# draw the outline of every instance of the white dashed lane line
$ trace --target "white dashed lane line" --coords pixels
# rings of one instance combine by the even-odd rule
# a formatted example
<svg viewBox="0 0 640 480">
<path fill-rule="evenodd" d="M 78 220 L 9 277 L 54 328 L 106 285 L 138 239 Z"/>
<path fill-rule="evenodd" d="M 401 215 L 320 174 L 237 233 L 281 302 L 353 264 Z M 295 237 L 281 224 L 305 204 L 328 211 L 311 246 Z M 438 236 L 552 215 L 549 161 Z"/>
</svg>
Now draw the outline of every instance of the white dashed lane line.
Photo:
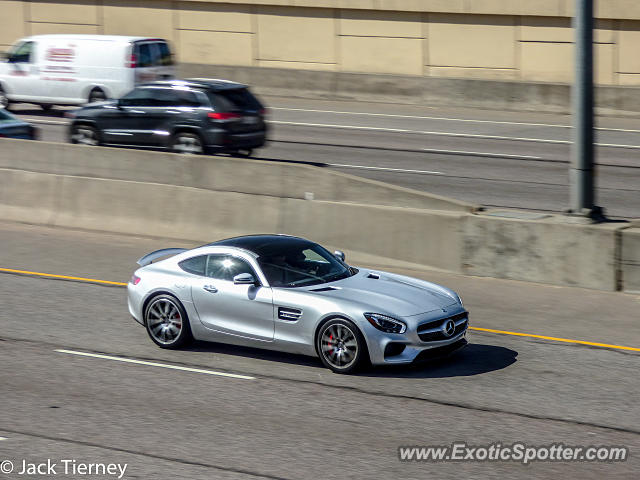
<svg viewBox="0 0 640 480">
<path fill-rule="evenodd" d="M 146 366 L 156 367 L 182 371 L 218 376 L 247 380 L 254 380 L 256 377 L 216 371 L 186 367 L 175 365 L 153 362 L 138 360 L 129 358 L 84 352 L 60 349 L 56 349 L 55 352 L 79 356 L 110 360 Z"/>
</svg>

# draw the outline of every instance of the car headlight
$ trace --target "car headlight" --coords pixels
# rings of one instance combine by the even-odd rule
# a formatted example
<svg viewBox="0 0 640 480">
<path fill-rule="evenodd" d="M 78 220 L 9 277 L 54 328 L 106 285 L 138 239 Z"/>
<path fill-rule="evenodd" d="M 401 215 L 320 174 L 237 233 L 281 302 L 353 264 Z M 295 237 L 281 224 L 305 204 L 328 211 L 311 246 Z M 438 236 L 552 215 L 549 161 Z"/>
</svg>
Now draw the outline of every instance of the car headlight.
<svg viewBox="0 0 640 480">
<path fill-rule="evenodd" d="M 376 328 L 387 333 L 392 333 L 401 334 L 405 332 L 407 327 L 405 323 L 401 321 L 391 317 L 382 314 L 372 313 L 365 313 L 364 315 L 367 320 Z"/>
</svg>

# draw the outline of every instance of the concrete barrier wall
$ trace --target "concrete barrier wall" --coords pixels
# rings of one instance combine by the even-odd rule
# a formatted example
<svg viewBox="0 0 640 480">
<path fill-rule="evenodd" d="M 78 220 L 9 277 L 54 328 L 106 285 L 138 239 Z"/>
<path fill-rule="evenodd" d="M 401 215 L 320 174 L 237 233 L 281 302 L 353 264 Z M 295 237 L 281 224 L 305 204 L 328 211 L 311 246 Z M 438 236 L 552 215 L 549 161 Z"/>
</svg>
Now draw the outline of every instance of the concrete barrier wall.
<svg viewBox="0 0 640 480">
<path fill-rule="evenodd" d="M 204 0 L 194 1 L 172 0 L 52 0 L 46 1 L 0 0 L 0 49 L 5 50 L 18 38 L 33 34 L 70 33 L 138 35 L 165 38 L 173 42 L 179 62 L 322 71 L 519 81 L 568 83 L 573 75 L 573 33 L 571 27 L 574 0 L 472 0 Z M 595 3 L 595 76 L 597 83 L 605 85 L 640 85 L 640 61 L 637 55 L 640 27 L 640 6 L 635 0 L 608 0 Z"/>
<path fill-rule="evenodd" d="M 623 290 L 634 293 L 640 293 L 640 224 L 632 228 L 625 229 L 621 233 L 621 246 L 620 250 L 621 262 L 621 281 Z"/>
<path fill-rule="evenodd" d="M 0 167 L 0 219 L 44 225 L 195 240 L 204 242 L 235 235 L 254 233 L 285 233 L 303 236 L 345 249 L 460 273 L 608 290 L 638 290 L 640 286 L 640 228 L 629 228 L 629 224 L 578 225 L 564 223 L 558 215 L 536 220 L 497 217 L 462 209 L 439 210 L 375 204 L 326 198 L 332 193 L 343 195 L 334 185 L 323 190 L 324 199 L 305 200 L 280 187 L 294 182 L 300 192 L 307 191 L 332 176 L 331 172 L 307 166 L 268 164 L 275 169 L 283 168 L 278 175 L 269 174 L 263 162 L 227 159 L 226 176 L 216 177 L 217 159 L 129 151 L 71 146 L 48 164 L 49 144 L 30 142 L 39 147 L 40 156 L 34 161 L 16 149 L 14 161 L 0 154 L 4 167 Z M 364 198 L 383 187 L 366 182 L 359 186 Z M 28 142 L 1 140 L 0 153 Z M 416 192 L 414 197 L 402 196 L 404 203 L 423 198 Z M 234 170 L 243 172 L 243 183 L 231 174 Z M 215 179 L 216 189 L 208 188 L 209 179 Z M 256 177 L 261 179 L 261 189 L 255 189 Z M 167 175 L 176 179 L 176 184 L 167 183 Z M 25 151 L 38 151 L 36 146 Z"/>
<path fill-rule="evenodd" d="M 243 193 L 262 196 L 305 199 L 310 192 L 314 199 L 367 204 L 471 212 L 478 207 L 468 203 L 333 171 L 321 167 L 287 162 L 263 161 L 222 156 L 182 156 L 169 153 L 101 147 L 86 147 L 61 143 L 34 142 L 26 140 L 0 139 L 0 168 L 25 170 L 63 175 L 80 176 L 165 184 L 211 190 Z"/>
</svg>

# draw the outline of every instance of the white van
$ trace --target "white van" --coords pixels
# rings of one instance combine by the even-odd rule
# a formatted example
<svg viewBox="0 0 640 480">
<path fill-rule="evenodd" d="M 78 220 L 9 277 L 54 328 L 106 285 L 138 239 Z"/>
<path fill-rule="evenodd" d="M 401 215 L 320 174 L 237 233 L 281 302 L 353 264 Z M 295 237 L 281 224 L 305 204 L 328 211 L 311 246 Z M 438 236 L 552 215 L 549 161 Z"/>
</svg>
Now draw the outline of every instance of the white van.
<svg viewBox="0 0 640 480">
<path fill-rule="evenodd" d="M 7 107 L 10 102 L 26 102 L 40 104 L 45 110 L 54 105 L 78 105 L 113 98 L 118 98 L 132 90 L 136 83 L 176 77 L 171 50 L 166 40 L 141 37 L 94 35 L 38 35 L 19 40 L 9 51 L 4 61 L 0 62 L 0 108 Z"/>
</svg>

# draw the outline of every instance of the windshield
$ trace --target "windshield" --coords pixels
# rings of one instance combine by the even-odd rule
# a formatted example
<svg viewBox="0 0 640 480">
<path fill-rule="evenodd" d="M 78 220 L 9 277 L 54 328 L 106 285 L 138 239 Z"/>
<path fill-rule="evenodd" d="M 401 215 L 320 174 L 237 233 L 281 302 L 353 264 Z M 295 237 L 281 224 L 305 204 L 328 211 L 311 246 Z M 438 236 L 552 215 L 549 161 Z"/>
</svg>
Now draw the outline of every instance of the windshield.
<svg viewBox="0 0 640 480">
<path fill-rule="evenodd" d="M 295 287 L 315 285 L 334 281 L 348 277 L 352 274 L 350 268 L 321 246 L 316 244 L 308 243 L 298 246 L 282 245 L 287 248 L 274 249 L 267 254 L 258 257 L 258 262 L 271 287 Z"/>
</svg>

